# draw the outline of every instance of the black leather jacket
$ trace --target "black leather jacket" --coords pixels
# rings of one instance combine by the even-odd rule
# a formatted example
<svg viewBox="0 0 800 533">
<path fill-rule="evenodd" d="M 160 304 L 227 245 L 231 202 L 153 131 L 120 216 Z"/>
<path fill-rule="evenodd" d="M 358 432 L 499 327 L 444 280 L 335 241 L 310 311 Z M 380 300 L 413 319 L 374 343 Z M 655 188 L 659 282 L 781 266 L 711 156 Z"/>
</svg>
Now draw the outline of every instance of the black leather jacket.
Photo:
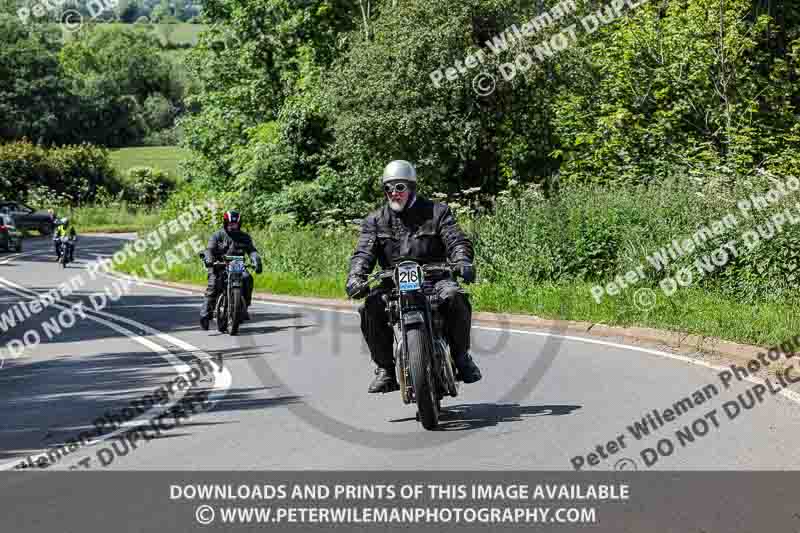
<svg viewBox="0 0 800 533">
<path fill-rule="evenodd" d="M 223 228 L 211 235 L 205 254 L 206 264 L 210 265 L 215 261 L 221 261 L 225 255 L 249 255 L 254 264 L 260 264 L 260 258 L 251 238 L 249 234 L 240 231 L 226 232 Z"/>
<path fill-rule="evenodd" d="M 399 214 L 392 211 L 388 205 L 369 214 L 363 221 L 360 235 L 357 246 L 350 260 L 350 276 L 362 277 L 368 275 L 378 262 L 382 270 L 391 268 L 399 257 L 407 256 L 419 258 L 423 263 L 454 262 L 464 261 L 472 263 L 474 256 L 473 245 L 457 224 L 449 207 L 445 204 L 431 201 L 418 196 L 413 205 Z"/>
</svg>

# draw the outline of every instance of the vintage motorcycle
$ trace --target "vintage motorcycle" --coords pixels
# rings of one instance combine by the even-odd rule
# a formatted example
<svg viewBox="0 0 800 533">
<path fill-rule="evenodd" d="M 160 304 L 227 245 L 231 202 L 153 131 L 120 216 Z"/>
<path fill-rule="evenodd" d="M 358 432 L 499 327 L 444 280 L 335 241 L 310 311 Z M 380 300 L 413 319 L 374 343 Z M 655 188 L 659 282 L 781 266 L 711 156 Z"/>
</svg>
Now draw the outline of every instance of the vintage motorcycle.
<svg viewBox="0 0 800 533">
<path fill-rule="evenodd" d="M 66 268 L 66 266 L 74 257 L 75 237 L 67 236 L 63 236 L 58 238 L 60 242 L 58 259 L 62 268 Z"/>
<path fill-rule="evenodd" d="M 245 262 L 245 256 L 224 255 L 224 260 L 214 262 L 213 266 L 224 265 L 225 269 L 221 272 L 223 289 L 220 294 L 214 307 L 214 315 L 217 325 L 217 329 L 222 333 L 229 332 L 232 336 L 237 335 L 246 309 L 246 304 L 244 294 L 244 274 L 249 267 Z M 204 258 L 202 251 L 198 257 Z"/>
<path fill-rule="evenodd" d="M 362 284 L 363 289 L 375 282 L 391 279 L 395 286 L 381 296 L 386 304 L 390 324 L 394 330 L 394 351 L 397 377 L 403 402 L 417 404 L 417 420 L 428 430 L 435 430 L 438 425 L 442 399 L 446 396 L 456 397 L 459 393 L 455 375 L 456 369 L 444 331 L 444 318 L 438 309 L 442 303 L 435 292 L 423 290 L 425 275 L 438 271 L 455 277 L 456 271 L 453 265 L 443 264 L 422 264 L 411 258 L 401 258 L 393 268 L 376 272 L 368 277 Z"/>
</svg>

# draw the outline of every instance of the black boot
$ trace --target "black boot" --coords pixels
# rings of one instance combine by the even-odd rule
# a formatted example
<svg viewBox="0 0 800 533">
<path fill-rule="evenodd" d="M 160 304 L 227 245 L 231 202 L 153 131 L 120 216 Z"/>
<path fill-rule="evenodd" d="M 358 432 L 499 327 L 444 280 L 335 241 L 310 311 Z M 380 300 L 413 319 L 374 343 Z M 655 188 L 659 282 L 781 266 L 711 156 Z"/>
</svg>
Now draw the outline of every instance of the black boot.
<svg viewBox="0 0 800 533">
<path fill-rule="evenodd" d="M 382 368 L 378 368 L 375 370 L 376 378 L 370 383 L 368 391 L 370 393 L 386 393 L 399 390 L 399 385 L 396 379 L 395 372 L 393 368 L 390 370 Z"/>
<path fill-rule="evenodd" d="M 204 298 L 204 302 L 201 311 L 201 315 L 200 324 L 202 329 L 207 331 L 209 329 L 210 321 L 214 314 L 215 298 L 214 300 L 213 294 L 210 298 L 207 294 Z"/>
<path fill-rule="evenodd" d="M 472 359 L 471 355 L 468 352 L 454 360 L 458 371 L 456 378 L 457 380 L 461 380 L 466 384 L 473 383 L 479 381 L 482 377 L 480 370 Z"/>
</svg>

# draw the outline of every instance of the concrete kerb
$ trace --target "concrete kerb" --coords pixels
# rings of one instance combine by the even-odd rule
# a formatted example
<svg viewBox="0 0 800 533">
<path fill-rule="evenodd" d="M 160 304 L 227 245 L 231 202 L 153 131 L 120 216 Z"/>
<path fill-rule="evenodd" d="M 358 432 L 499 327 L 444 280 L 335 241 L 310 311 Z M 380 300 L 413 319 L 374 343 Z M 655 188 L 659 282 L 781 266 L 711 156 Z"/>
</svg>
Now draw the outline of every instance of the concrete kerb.
<svg viewBox="0 0 800 533">
<path fill-rule="evenodd" d="M 553 320 L 528 315 L 502 314 L 477 312 L 473 314 L 473 323 L 490 327 L 509 326 L 548 331 L 552 331 L 557 328 L 564 330 L 566 334 L 582 337 L 605 338 L 633 345 L 648 345 L 662 348 L 666 347 L 676 352 L 695 355 L 699 352 L 705 355 L 745 362 L 756 359 L 758 353 L 769 348 L 736 343 L 712 337 L 640 327 L 619 327 L 590 322 Z M 334 299 L 278 295 L 254 291 L 252 299 L 268 303 L 278 303 L 341 310 L 355 311 L 360 303 Z M 205 290 L 197 285 L 149 279 L 144 279 L 148 284 L 185 290 L 202 294 Z M 110 270 L 108 274 L 123 277 L 127 274 Z"/>
</svg>

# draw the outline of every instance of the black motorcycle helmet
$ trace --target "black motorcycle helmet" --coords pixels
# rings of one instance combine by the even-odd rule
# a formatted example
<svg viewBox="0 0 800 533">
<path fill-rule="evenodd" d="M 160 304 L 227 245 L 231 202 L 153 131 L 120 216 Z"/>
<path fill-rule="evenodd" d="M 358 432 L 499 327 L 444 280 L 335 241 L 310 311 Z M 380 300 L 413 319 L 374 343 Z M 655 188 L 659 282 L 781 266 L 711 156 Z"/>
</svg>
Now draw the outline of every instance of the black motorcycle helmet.
<svg viewBox="0 0 800 533">
<path fill-rule="evenodd" d="M 226 232 L 231 231 L 237 231 L 241 230 L 241 216 L 239 212 L 233 210 L 229 210 L 224 213 L 223 218 L 223 227 Z"/>
</svg>

